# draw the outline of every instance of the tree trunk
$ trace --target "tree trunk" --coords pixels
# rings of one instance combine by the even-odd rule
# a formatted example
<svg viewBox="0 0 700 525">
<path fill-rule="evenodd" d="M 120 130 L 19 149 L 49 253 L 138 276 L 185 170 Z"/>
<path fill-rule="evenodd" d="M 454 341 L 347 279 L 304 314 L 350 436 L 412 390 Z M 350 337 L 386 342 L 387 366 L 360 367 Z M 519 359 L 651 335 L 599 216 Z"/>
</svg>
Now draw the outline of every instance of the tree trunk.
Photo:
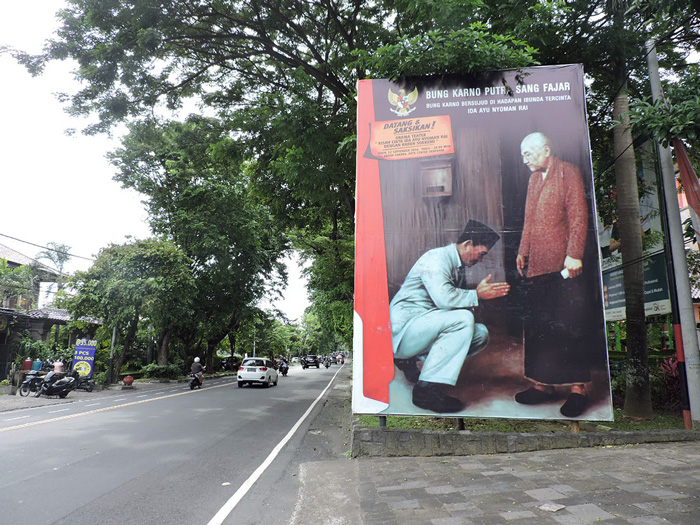
<svg viewBox="0 0 700 525">
<path fill-rule="evenodd" d="M 124 359 L 135 339 L 136 334 L 138 326 L 139 319 L 140 317 L 139 310 L 137 307 L 135 316 L 129 324 L 129 326 L 125 340 L 124 344 L 118 358 L 117 363 L 115 367 L 115 377 L 118 378 L 120 374 L 121 368 L 123 364 Z"/>
<path fill-rule="evenodd" d="M 229 332 L 228 336 L 230 348 L 230 352 L 232 359 L 235 353 L 236 339 L 234 332 Z"/>
<path fill-rule="evenodd" d="M 621 86 L 614 100 L 613 118 L 620 123 L 614 129 L 615 170 L 617 191 L 618 225 L 620 233 L 626 309 L 627 338 L 626 375 L 626 392 L 623 413 L 628 416 L 641 417 L 650 417 L 652 413 L 650 392 L 644 303 L 642 234 L 641 229 L 637 176 L 633 143 L 627 114 L 628 102 L 625 54 L 621 49 L 615 67 L 616 86 Z M 623 13 L 621 9 L 614 14 L 616 25 L 623 31 Z"/>
<path fill-rule="evenodd" d="M 157 364 L 160 366 L 168 366 L 168 355 L 169 343 L 172 337 L 173 331 L 172 329 L 167 329 L 162 332 L 160 336 L 158 341 L 157 356 Z"/>
<path fill-rule="evenodd" d="M 213 371 L 213 357 L 215 349 L 218 344 L 221 340 L 220 338 L 216 340 L 211 339 L 207 340 L 206 359 L 206 366 L 209 371 Z"/>
</svg>

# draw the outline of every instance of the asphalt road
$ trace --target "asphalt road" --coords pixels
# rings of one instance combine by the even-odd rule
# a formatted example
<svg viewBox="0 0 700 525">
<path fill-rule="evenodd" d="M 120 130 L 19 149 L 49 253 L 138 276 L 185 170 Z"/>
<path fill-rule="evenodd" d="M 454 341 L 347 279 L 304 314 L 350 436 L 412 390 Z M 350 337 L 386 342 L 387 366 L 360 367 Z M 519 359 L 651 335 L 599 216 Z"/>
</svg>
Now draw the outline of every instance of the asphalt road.
<svg viewBox="0 0 700 525">
<path fill-rule="evenodd" d="M 203 389 L 190 391 L 186 384 L 153 385 L 122 394 L 83 396 L 80 402 L 55 404 L 0 413 L 0 463 L 3 473 L 0 483 L 0 506 L 3 523 L 62 524 L 151 524 L 208 523 L 242 486 L 250 488 L 222 522 L 227 524 L 286 523 L 294 511 L 299 487 L 297 469 L 301 462 L 332 458 L 350 447 L 341 433 L 332 438 L 320 425 L 336 424 L 332 410 L 319 420 L 332 390 L 323 397 L 293 434 L 287 436 L 339 370 L 336 365 L 326 370 L 292 368 L 288 377 L 280 377 L 278 387 L 237 387 L 232 378 L 207 381 Z M 254 484 L 249 479 L 286 435 L 289 439 Z M 339 371 L 340 378 L 350 375 L 348 365 Z"/>
</svg>

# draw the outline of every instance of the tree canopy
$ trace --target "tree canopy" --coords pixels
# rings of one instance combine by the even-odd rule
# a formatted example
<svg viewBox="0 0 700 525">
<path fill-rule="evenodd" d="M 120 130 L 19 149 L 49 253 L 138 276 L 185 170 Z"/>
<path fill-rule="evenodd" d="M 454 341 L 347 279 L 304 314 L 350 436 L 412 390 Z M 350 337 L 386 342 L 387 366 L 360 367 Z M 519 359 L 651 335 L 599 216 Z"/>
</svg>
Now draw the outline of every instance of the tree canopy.
<svg viewBox="0 0 700 525">
<path fill-rule="evenodd" d="M 668 83 L 686 89 L 670 75 L 686 76 L 687 88 L 673 120 L 693 139 L 696 123 L 683 108 L 696 112 L 694 85 L 686 72 L 688 52 L 699 47 L 698 0 L 494 0 L 389 0 L 383 3 L 354 0 L 71 0 L 59 14 L 63 25 L 41 56 L 15 55 L 36 73 L 50 60 L 73 59 L 84 88 L 63 98 L 73 114 L 99 116 L 86 132 L 108 131 L 119 122 L 130 122 L 130 132 L 114 159 L 120 170 L 119 181 L 146 194 L 154 230 L 176 243 L 191 259 L 202 292 L 197 301 L 212 308 L 200 314 L 211 321 L 212 342 L 236 325 L 242 310 L 219 315 L 223 306 L 233 302 L 239 307 L 262 294 L 262 280 L 274 274 L 275 252 L 266 251 L 284 246 L 278 232 L 284 232 L 312 263 L 309 269 L 313 309 L 321 328 L 350 342 L 354 213 L 354 171 L 355 83 L 361 78 L 440 75 L 541 64 L 582 63 L 587 75 L 587 96 L 598 202 L 610 202 L 612 194 L 624 196 L 621 212 L 630 228 L 625 255 L 632 261 L 641 261 L 641 243 L 635 246 L 633 201 L 637 198 L 634 147 L 636 137 L 628 134 L 626 103 L 629 97 L 643 100 L 648 94 L 644 41 L 654 37 L 662 66 L 669 72 Z M 652 108 L 639 106 L 631 116 L 649 123 L 648 137 L 665 133 L 666 120 Z M 196 101 L 211 118 L 191 117 L 181 123 L 164 119 L 168 111 L 182 108 L 190 100 Z M 641 289 L 641 280 L 629 274 L 628 301 Z M 270 238 L 255 237 L 266 228 L 274 232 Z M 643 331 L 643 312 L 633 314 Z M 602 211 L 613 213 L 612 204 Z"/>
</svg>

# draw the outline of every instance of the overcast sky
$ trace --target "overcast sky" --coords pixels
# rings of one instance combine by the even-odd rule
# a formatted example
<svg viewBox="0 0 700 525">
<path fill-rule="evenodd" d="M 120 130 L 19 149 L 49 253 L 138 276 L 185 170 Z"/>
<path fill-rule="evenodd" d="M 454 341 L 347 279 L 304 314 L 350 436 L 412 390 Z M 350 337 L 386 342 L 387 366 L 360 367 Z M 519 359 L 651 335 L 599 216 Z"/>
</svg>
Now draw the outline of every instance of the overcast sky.
<svg viewBox="0 0 700 525">
<path fill-rule="evenodd" d="M 54 94 L 58 92 L 74 93 L 80 84 L 72 78 L 72 63 L 51 63 L 42 76 L 33 78 L 10 57 L 0 55 L 0 101 L 2 125 L 0 129 L 0 169 L 2 184 L 2 201 L 0 205 L 0 242 L 30 257 L 35 257 L 48 242 L 55 242 L 70 246 L 73 256 L 68 271 L 86 270 L 99 249 L 111 243 L 125 243 L 128 236 L 138 239 L 147 238 L 151 233 L 145 220 L 147 216 L 139 194 L 124 189 L 112 179 L 116 169 L 105 159 L 105 154 L 118 146 L 118 140 L 100 136 L 87 137 L 79 133 L 69 136 L 64 131 L 69 128 L 82 129 L 87 121 L 67 116 Z M 31 52 L 40 52 L 45 39 L 51 37 L 58 25 L 53 14 L 65 4 L 62 0 L 33 0 L 29 2 L 4 2 L 0 11 L 0 44 Z M 290 266 L 290 286 L 280 307 L 290 319 L 300 318 L 308 303 L 304 284 Z"/>
</svg>

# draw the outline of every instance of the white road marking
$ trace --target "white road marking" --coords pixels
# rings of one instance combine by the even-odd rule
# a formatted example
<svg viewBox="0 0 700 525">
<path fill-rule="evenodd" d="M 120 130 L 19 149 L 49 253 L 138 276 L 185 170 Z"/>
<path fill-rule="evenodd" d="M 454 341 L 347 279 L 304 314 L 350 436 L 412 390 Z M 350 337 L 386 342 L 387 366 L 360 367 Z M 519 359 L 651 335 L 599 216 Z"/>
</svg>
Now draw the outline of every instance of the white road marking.
<svg viewBox="0 0 700 525">
<path fill-rule="evenodd" d="M 281 450 L 296 432 L 301 425 L 311 412 L 316 405 L 323 397 L 328 390 L 335 378 L 343 367 L 341 366 L 331 379 L 326 387 L 280 442 L 275 447 L 263 462 L 240 487 L 208 523 L 208 525 L 221 525 L 224 521 L 250 489 L 277 456 Z"/>
<path fill-rule="evenodd" d="M 12 421 L 27 418 L 31 417 L 29 416 L 20 416 L 13 418 L 5 419 L 2 421 Z"/>
<path fill-rule="evenodd" d="M 188 390 L 186 391 L 172 394 L 160 397 L 151 398 L 113 406 L 95 409 L 88 411 L 76 413 L 69 415 L 57 417 L 50 419 L 28 423 L 0 429 L 0 433 L 34 426 L 42 424 L 65 420 L 115 409 L 136 405 L 183 395 L 193 394 L 199 390 Z M 213 386 L 209 388 L 217 388 L 229 386 L 226 383 L 225 385 Z M 67 409 L 55 411 L 54 412 L 66 411 Z"/>
<path fill-rule="evenodd" d="M 67 411 L 70 409 L 66 408 L 65 409 L 61 409 L 57 410 L 49 411 L 49 413 L 55 413 Z"/>
<path fill-rule="evenodd" d="M 102 403 L 94 403 L 90 404 L 87 404 L 84 406 L 88 407 L 93 406 L 97 406 L 101 404 Z"/>
</svg>

